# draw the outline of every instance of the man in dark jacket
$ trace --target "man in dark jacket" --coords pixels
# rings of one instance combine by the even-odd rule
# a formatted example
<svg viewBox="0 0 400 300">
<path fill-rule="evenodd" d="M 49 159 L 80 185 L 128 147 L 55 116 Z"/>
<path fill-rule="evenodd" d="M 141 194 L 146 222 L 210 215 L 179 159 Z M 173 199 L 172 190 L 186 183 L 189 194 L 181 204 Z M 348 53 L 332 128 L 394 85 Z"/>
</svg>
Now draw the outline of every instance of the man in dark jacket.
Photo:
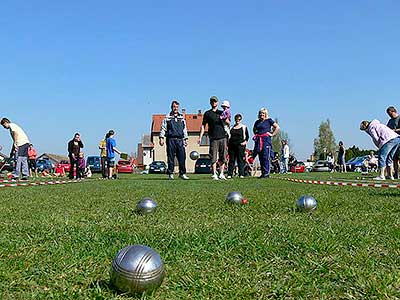
<svg viewBox="0 0 400 300">
<path fill-rule="evenodd" d="M 84 146 L 80 138 L 80 134 L 79 133 L 75 133 L 74 137 L 68 144 L 68 156 L 70 160 L 70 169 L 69 178 L 72 179 L 74 178 L 74 167 L 78 168 L 77 161 L 80 151 Z"/>
<path fill-rule="evenodd" d="M 171 104 L 171 112 L 167 114 L 163 121 L 161 125 L 160 138 L 160 146 L 164 145 L 166 139 L 167 154 L 168 160 L 168 169 L 169 179 L 174 179 L 174 169 L 175 165 L 174 162 L 176 156 L 178 161 L 179 167 L 179 177 L 185 180 L 189 179 L 186 175 L 185 159 L 186 159 L 185 147 L 187 146 L 187 141 L 188 137 L 186 125 L 184 117 L 179 111 L 179 101 L 173 100 Z"/>
</svg>

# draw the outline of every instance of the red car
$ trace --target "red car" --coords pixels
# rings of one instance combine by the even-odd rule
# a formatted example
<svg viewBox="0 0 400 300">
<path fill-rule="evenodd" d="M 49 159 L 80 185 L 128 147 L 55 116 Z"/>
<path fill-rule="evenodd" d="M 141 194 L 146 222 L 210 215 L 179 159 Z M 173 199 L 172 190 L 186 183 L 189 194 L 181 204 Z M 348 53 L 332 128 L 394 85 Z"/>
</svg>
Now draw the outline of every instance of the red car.
<svg viewBox="0 0 400 300">
<path fill-rule="evenodd" d="M 69 162 L 65 160 L 61 160 L 58 164 L 60 167 L 64 168 L 65 173 L 66 172 L 69 172 L 70 170 L 70 166 Z"/>
<path fill-rule="evenodd" d="M 304 163 L 300 161 L 293 164 L 292 164 L 290 168 L 290 172 L 295 173 L 302 173 L 306 171 L 306 168 Z"/>
<path fill-rule="evenodd" d="M 119 160 L 117 163 L 117 169 L 118 173 L 133 173 L 133 166 L 129 160 Z"/>
</svg>

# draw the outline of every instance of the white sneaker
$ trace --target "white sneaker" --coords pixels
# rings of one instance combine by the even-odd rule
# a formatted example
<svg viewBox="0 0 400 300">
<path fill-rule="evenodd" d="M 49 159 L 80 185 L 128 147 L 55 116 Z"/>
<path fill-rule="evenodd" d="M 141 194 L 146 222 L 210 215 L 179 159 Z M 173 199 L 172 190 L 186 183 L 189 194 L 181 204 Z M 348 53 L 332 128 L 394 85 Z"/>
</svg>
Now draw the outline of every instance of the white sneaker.
<svg viewBox="0 0 400 300">
<path fill-rule="evenodd" d="M 392 176 L 391 175 L 390 180 L 395 180 L 394 176 Z"/>
<path fill-rule="evenodd" d="M 227 175 L 227 179 L 231 179 L 233 177 L 229 175 L 228 177 Z"/>
<path fill-rule="evenodd" d="M 219 175 L 216 174 L 212 175 L 211 179 L 212 178 L 214 180 L 219 180 L 218 176 Z"/>
<path fill-rule="evenodd" d="M 378 176 L 372 179 L 375 180 L 382 180 L 380 181 L 385 180 L 385 177 L 379 176 Z"/>
<path fill-rule="evenodd" d="M 246 178 L 243 176 L 239 176 L 239 178 Z"/>
<path fill-rule="evenodd" d="M 170 180 L 174 180 L 174 175 L 173 174 L 169 174 L 168 180 L 169 179 Z"/>
<path fill-rule="evenodd" d="M 227 180 L 227 178 L 225 177 L 223 173 L 221 173 L 219 177 L 220 180 Z"/>
<path fill-rule="evenodd" d="M 183 174 L 179 176 L 181 179 L 185 180 L 189 180 L 189 177 L 185 174 Z"/>
</svg>

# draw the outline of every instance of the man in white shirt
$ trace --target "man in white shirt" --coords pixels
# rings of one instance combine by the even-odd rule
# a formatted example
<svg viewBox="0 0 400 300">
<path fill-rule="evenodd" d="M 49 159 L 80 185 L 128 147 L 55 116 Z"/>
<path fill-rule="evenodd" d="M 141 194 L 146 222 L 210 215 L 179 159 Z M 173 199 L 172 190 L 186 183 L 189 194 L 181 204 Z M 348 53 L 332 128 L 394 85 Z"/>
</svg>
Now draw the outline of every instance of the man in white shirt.
<svg viewBox="0 0 400 300">
<path fill-rule="evenodd" d="M 13 148 L 17 154 L 17 162 L 15 171 L 13 179 L 18 179 L 22 168 L 22 176 L 21 180 L 28 180 L 29 176 L 28 159 L 28 150 L 30 142 L 26 134 L 21 127 L 14 123 L 12 123 L 8 118 L 2 118 L 0 123 L 4 128 L 10 130 L 10 133 L 13 140 Z"/>
<path fill-rule="evenodd" d="M 286 140 L 282 140 L 281 156 L 282 166 L 282 172 L 280 173 L 285 173 L 289 172 L 289 166 L 288 166 L 290 154 L 289 146 Z"/>
</svg>

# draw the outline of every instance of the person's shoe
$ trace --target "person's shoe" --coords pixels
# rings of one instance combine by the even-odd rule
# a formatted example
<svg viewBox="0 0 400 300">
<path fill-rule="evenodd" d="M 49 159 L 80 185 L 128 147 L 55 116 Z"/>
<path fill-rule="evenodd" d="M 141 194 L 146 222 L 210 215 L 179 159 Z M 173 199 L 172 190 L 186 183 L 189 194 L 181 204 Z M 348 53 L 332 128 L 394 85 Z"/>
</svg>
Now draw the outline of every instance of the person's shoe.
<svg viewBox="0 0 400 300">
<path fill-rule="evenodd" d="M 219 177 L 220 180 L 227 180 L 227 179 L 223 173 L 221 173 Z"/>
<path fill-rule="evenodd" d="M 170 180 L 174 180 L 174 175 L 173 174 L 169 174 L 168 179 Z"/>
<path fill-rule="evenodd" d="M 392 176 L 391 175 L 390 180 L 395 180 L 395 178 L 396 177 Z"/>
<path fill-rule="evenodd" d="M 227 179 L 232 179 L 232 177 L 233 176 L 229 175 L 228 174 Z"/>
<path fill-rule="evenodd" d="M 185 180 L 189 180 L 189 177 L 185 174 L 183 174 L 179 176 L 181 179 Z"/>
<path fill-rule="evenodd" d="M 269 174 L 263 174 L 257 178 L 261 179 L 265 179 L 269 178 Z"/>
<path fill-rule="evenodd" d="M 22 181 L 27 181 L 30 179 L 27 177 L 23 177 L 19 180 Z"/>
<path fill-rule="evenodd" d="M 240 178 L 245 178 L 245 177 L 241 175 L 241 176 L 238 177 Z"/>
<path fill-rule="evenodd" d="M 378 176 L 372 179 L 375 180 L 381 180 L 379 181 L 385 180 L 385 179 L 384 175 L 382 178 L 382 176 Z"/>
<path fill-rule="evenodd" d="M 213 179 L 211 180 L 219 180 L 219 179 L 217 174 L 213 174 L 211 178 Z"/>
</svg>

